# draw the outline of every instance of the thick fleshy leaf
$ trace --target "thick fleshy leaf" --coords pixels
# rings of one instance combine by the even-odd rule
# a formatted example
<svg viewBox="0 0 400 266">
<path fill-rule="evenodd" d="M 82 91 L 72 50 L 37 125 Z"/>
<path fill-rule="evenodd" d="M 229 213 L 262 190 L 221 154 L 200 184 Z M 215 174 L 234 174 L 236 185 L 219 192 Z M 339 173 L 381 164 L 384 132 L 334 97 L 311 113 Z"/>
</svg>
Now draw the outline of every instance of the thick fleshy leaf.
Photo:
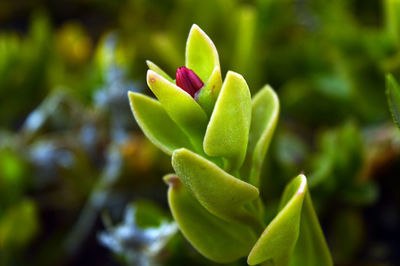
<svg viewBox="0 0 400 266">
<path fill-rule="evenodd" d="M 388 74 L 386 77 L 386 88 L 387 86 L 386 92 L 388 100 L 390 111 L 392 115 L 394 121 L 396 125 L 400 128 L 400 88 L 398 84 L 392 75 Z"/>
<path fill-rule="evenodd" d="M 185 186 L 181 182 L 175 175 L 170 175 L 163 179 L 169 184 L 168 198 L 171 211 L 175 220 L 178 224 L 181 231 L 191 244 L 204 256 L 213 261 L 221 263 L 226 263 L 234 261 L 247 255 L 256 240 L 256 236 L 249 227 L 233 222 L 227 222 L 211 214 L 202 206 Z"/>
<path fill-rule="evenodd" d="M 311 197 L 309 192 L 307 192 L 304 200 L 301 217 L 300 233 L 293 255 L 290 266 L 312 265 L 329 266 L 333 265 L 333 263 L 329 249 L 326 242 L 316 214 L 312 202 Z"/>
<path fill-rule="evenodd" d="M 184 147 L 189 149 L 193 149 L 191 144 L 188 138 L 185 134 L 171 119 L 158 101 L 142 94 L 130 92 L 128 94 L 132 111 L 135 118 L 138 124 L 144 133 L 151 142 L 170 156 L 174 150 Z"/>
<path fill-rule="evenodd" d="M 250 130 L 245 163 L 242 170 L 243 176 L 248 177 L 249 182 L 255 186 L 259 186 L 259 178 L 262 164 L 270 143 L 274 131 L 278 120 L 279 112 L 279 101 L 277 96 L 273 90 L 269 85 L 266 85 L 252 98 L 252 113 Z"/>
<path fill-rule="evenodd" d="M 218 53 L 215 46 L 210 38 L 195 24 L 191 28 L 187 41 L 186 46 L 186 67 L 193 70 L 203 81 L 207 81 L 212 73 L 216 66 L 219 66 L 219 60 Z"/>
<path fill-rule="evenodd" d="M 154 71 L 155 72 L 169 81 L 173 83 L 174 83 L 174 80 L 165 72 L 159 67 L 155 64 L 149 60 L 146 60 L 146 63 L 150 70 Z"/>
<path fill-rule="evenodd" d="M 202 141 L 207 122 L 207 115 L 196 101 L 187 93 L 152 70 L 148 70 L 147 75 L 147 81 L 148 85 L 160 102 L 165 110 L 174 122 L 195 141 L 197 145 Z M 167 131 L 167 128 L 163 129 Z"/>
<path fill-rule="evenodd" d="M 200 91 L 197 96 L 197 101 L 200 105 L 206 112 L 208 116 L 211 116 L 213 110 L 215 105 L 215 103 L 219 95 L 222 85 L 222 78 L 220 68 L 219 66 L 216 66 L 210 77 L 204 86 Z"/>
<path fill-rule="evenodd" d="M 248 265 L 255 265 L 271 259 L 276 265 L 284 266 L 290 264 L 290 258 L 297 241 L 299 234 L 301 212 L 304 198 L 307 191 L 307 181 L 305 176 L 301 174 L 288 184 L 284 192 L 281 202 L 280 212 L 278 214 L 267 227 L 258 240 L 248 256 Z"/>
<path fill-rule="evenodd" d="M 240 168 L 245 158 L 249 133 L 251 118 L 251 98 L 249 89 L 243 77 L 236 73 L 229 71 L 224 82 L 219 96 L 216 103 L 205 134 L 203 146 L 205 153 L 211 156 L 221 156 L 226 158 L 226 169 L 233 172 Z"/>
<path fill-rule="evenodd" d="M 257 188 L 230 175 L 213 163 L 206 159 L 184 148 L 174 151 L 172 158 L 172 164 L 175 171 L 182 182 L 189 190 L 191 190 L 197 199 L 208 211 L 221 218 L 229 221 L 238 220 L 254 225 L 259 226 L 260 222 L 244 208 L 244 204 L 258 198 L 259 192 Z"/>
</svg>

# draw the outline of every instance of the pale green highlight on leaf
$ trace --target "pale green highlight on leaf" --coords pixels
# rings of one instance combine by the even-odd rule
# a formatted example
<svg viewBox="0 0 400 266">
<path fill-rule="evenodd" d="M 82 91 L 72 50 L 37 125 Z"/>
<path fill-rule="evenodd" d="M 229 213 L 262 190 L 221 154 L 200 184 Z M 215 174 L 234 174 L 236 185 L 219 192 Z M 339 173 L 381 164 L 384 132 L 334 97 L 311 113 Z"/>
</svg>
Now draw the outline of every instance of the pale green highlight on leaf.
<svg viewBox="0 0 400 266">
<path fill-rule="evenodd" d="M 201 147 L 200 144 L 202 141 L 207 122 L 207 115 L 196 101 L 187 93 L 152 70 L 148 70 L 147 75 L 147 81 L 148 85 L 158 99 L 169 116 L 183 131 L 187 133 L 194 142 L 197 147 Z M 169 130 L 166 127 L 165 130 Z"/>
<path fill-rule="evenodd" d="M 258 226 L 262 223 L 243 208 L 244 204 L 258 198 L 259 192 L 257 188 L 230 175 L 213 163 L 198 155 L 186 149 L 175 150 L 172 156 L 172 164 L 174 169 L 184 185 L 192 192 L 200 203 L 209 211 L 215 215 L 226 220 L 238 220 Z"/>
<path fill-rule="evenodd" d="M 221 71 L 219 66 L 216 66 L 210 77 L 198 94 L 196 99 L 200 106 L 204 109 L 208 116 L 211 116 L 212 113 L 215 105 L 215 103 L 219 95 L 222 86 L 222 82 Z"/>
<path fill-rule="evenodd" d="M 193 149 L 188 137 L 185 134 L 171 119 L 158 101 L 142 94 L 130 92 L 128 94 L 132 111 L 135 118 L 138 124 L 144 133 L 151 142 L 167 154 L 171 155 L 174 150 L 180 148 L 185 147 L 189 149 Z"/>
<path fill-rule="evenodd" d="M 194 71 L 200 78 L 203 82 L 207 81 L 214 70 L 215 67 L 220 65 L 219 60 L 218 53 L 215 46 L 210 38 L 195 24 L 191 28 L 187 41 L 186 46 L 186 67 Z"/>
<path fill-rule="evenodd" d="M 146 63 L 150 70 L 154 71 L 155 72 L 172 83 L 174 83 L 174 79 L 173 79 L 165 72 L 159 67 L 155 64 L 149 60 L 146 60 Z"/>
<path fill-rule="evenodd" d="M 244 176 L 249 178 L 249 182 L 255 186 L 259 186 L 259 180 L 262 164 L 269 146 L 272 137 L 278 120 L 279 112 L 279 101 L 277 95 L 269 85 L 266 85 L 252 98 L 252 113 L 250 130 L 245 165 L 243 166 L 245 174 Z"/>
<path fill-rule="evenodd" d="M 219 96 L 215 105 L 214 110 L 210 119 L 204 139 L 203 145 L 205 153 L 211 156 L 221 156 L 227 158 L 227 163 L 226 168 L 233 172 L 240 168 L 245 158 L 250 127 L 251 115 L 251 98 L 249 89 L 243 77 L 236 73 L 229 71 L 224 82 Z"/>
<path fill-rule="evenodd" d="M 267 227 L 252 249 L 248 257 L 248 265 L 255 265 L 271 259 L 275 265 L 284 266 L 290 264 L 290 256 L 294 248 L 299 235 L 300 220 L 302 207 L 304 198 L 307 191 L 307 181 L 304 175 L 299 175 L 290 183 L 286 187 L 282 198 L 280 211 Z"/>
<path fill-rule="evenodd" d="M 386 92 L 391 113 L 394 121 L 399 128 L 400 128 L 400 88 L 397 82 L 391 74 L 386 75 Z"/>
<path fill-rule="evenodd" d="M 232 262 L 247 255 L 256 240 L 256 237 L 249 227 L 237 223 L 224 221 L 208 212 L 185 187 L 177 177 L 173 175 L 168 175 L 163 179 L 169 184 L 168 199 L 171 211 L 175 220 L 178 224 L 180 229 L 184 235 L 190 242 L 202 255 L 215 262 L 224 263 Z"/>
</svg>

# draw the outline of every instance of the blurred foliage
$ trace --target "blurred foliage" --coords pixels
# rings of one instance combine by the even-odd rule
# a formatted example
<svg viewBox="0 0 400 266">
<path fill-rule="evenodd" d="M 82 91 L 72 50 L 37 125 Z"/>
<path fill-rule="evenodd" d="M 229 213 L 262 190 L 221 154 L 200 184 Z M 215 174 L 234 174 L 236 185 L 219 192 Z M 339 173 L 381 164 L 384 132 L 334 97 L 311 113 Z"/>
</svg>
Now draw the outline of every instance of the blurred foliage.
<svg viewBox="0 0 400 266">
<path fill-rule="evenodd" d="M 400 77 L 400 0 L 346 0 L 288 0 L 276 1 L 266 0 L 232 1 L 228 0 L 198 1 L 189 0 L 67 1 L 0 1 L 0 265 L 120 265 L 122 260 L 117 260 L 98 242 L 97 233 L 106 230 L 100 214 L 107 209 L 113 221 L 123 220 L 123 213 L 128 204 L 142 198 L 150 199 L 166 210 L 166 188 L 160 177 L 170 171 L 169 159 L 157 151 L 139 132 L 131 117 L 126 94 L 128 90 L 141 92 L 145 86 L 145 59 L 160 62 L 160 66 L 172 75 L 183 62 L 184 42 L 191 24 L 196 23 L 210 35 L 219 50 L 223 74 L 229 69 L 243 74 L 253 93 L 267 82 L 278 92 L 282 105 L 282 116 L 263 170 L 263 194 L 267 205 L 266 216 L 276 212 L 279 203 L 274 201 L 282 191 L 287 178 L 304 170 L 310 178 L 310 189 L 335 261 L 344 265 L 396 265 L 400 263 L 398 242 L 400 224 L 398 187 L 400 143 L 400 131 L 392 124 L 385 97 L 385 74 L 390 72 L 397 81 Z M 212 265 L 196 253 L 178 234 L 174 236 L 160 253 L 159 263 L 167 265 Z"/>
<path fill-rule="evenodd" d="M 386 78 L 386 88 L 387 86 L 386 92 L 388 100 L 390 111 L 391 112 L 394 123 L 400 128 L 400 88 L 396 80 L 389 73 Z"/>
</svg>

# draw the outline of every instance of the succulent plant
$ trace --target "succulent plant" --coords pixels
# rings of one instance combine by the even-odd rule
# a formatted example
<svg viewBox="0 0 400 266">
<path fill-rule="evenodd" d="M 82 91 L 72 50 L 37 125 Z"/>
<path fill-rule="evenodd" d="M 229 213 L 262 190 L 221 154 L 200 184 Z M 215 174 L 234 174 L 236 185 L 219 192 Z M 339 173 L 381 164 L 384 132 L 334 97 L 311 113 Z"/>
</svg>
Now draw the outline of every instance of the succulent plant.
<svg viewBox="0 0 400 266">
<path fill-rule="evenodd" d="M 263 213 L 263 204 L 259 192 L 261 167 L 278 120 L 279 110 L 279 102 L 277 96 L 270 86 L 266 85 L 252 98 L 246 80 L 239 74 L 229 70 L 223 81 L 217 51 L 212 41 L 197 25 L 192 25 L 186 45 L 186 65 L 177 69 L 176 81 L 153 63 L 148 60 L 147 84 L 159 101 L 142 94 L 130 92 L 129 97 L 134 117 L 146 136 L 159 148 L 172 157 L 172 165 L 175 173 L 167 175 L 163 178 L 169 186 L 168 199 L 172 214 L 184 236 L 202 255 L 216 262 L 231 262 L 246 256 L 248 264 L 253 265 L 265 262 L 269 265 L 332 265 L 332 259 L 313 207 L 305 176 L 301 173 L 289 183 L 283 193 L 278 214 L 270 221 L 265 221 Z"/>
</svg>

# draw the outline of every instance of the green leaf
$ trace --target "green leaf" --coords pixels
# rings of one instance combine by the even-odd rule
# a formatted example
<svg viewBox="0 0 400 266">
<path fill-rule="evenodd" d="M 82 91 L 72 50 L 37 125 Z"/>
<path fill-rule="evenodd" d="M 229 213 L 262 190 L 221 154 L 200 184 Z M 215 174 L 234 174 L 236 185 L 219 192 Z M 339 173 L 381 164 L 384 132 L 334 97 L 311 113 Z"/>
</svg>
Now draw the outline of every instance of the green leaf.
<svg viewBox="0 0 400 266">
<path fill-rule="evenodd" d="M 203 137 L 208 119 L 206 114 L 198 103 L 187 93 L 152 70 L 148 70 L 147 75 L 147 81 L 148 85 L 160 102 L 165 110 L 173 121 L 193 140 L 195 141 L 196 145 L 200 147 Z M 167 128 L 163 129 L 167 131 Z"/>
<path fill-rule="evenodd" d="M 220 65 L 219 60 L 218 53 L 215 46 L 210 38 L 195 24 L 191 28 L 187 41 L 186 46 L 186 59 L 185 66 L 194 71 L 200 78 L 203 82 L 208 80 L 213 71 L 214 71 L 215 67 Z"/>
<path fill-rule="evenodd" d="M 301 219 L 300 230 L 300 234 L 294 251 L 290 266 L 314 265 L 325 266 L 329 266 L 333 265 L 333 262 L 330 253 L 329 249 L 326 242 L 316 214 L 312 202 L 311 197 L 309 192 L 307 192 L 305 198 L 302 210 Z"/>
<path fill-rule="evenodd" d="M 392 115 L 392 117 L 396 125 L 400 128 L 400 88 L 398 84 L 394 78 L 390 73 L 386 77 L 386 92 L 388 100 L 390 111 Z"/>
<path fill-rule="evenodd" d="M 150 70 L 154 71 L 155 72 L 172 83 L 174 83 L 174 80 L 166 73 L 159 67 L 155 64 L 149 60 L 146 60 L 146 63 Z"/>
<path fill-rule="evenodd" d="M 278 120 L 279 112 L 279 101 L 277 96 L 270 86 L 266 85 L 252 98 L 252 111 L 251 124 L 247 149 L 247 153 L 244 167 L 245 176 L 249 178 L 249 182 L 255 186 L 259 186 L 259 178 L 262 164 L 270 143 L 273 134 Z"/>
<path fill-rule="evenodd" d="M 196 199 L 175 175 L 169 175 L 163 179 L 169 184 L 168 199 L 170 208 L 174 218 L 183 234 L 194 247 L 205 257 L 216 262 L 223 263 L 231 262 L 247 255 L 255 241 L 256 237 L 249 227 L 233 222 L 227 222 L 209 213 Z"/>
<path fill-rule="evenodd" d="M 204 86 L 200 91 L 197 96 L 197 101 L 203 109 L 204 109 L 208 116 L 211 116 L 212 113 L 215 105 L 215 103 L 219 95 L 222 85 L 222 80 L 220 68 L 219 66 L 216 66 L 210 77 Z"/>
<path fill-rule="evenodd" d="M 227 159 L 225 168 L 233 172 L 240 168 L 245 158 L 249 133 L 251 118 L 251 98 L 249 89 L 243 77 L 236 73 L 229 71 L 224 82 L 209 123 L 206 132 L 203 145 L 205 153 L 211 156 L 221 156 Z"/>
<path fill-rule="evenodd" d="M 290 257 L 299 235 L 300 219 L 304 197 L 307 191 L 307 181 L 305 175 L 299 174 L 293 181 L 289 183 L 285 189 L 281 202 L 280 212 L 278 214 L 267 227 L 252 249 L 248 257 L 248 265 L 255 265 L 271 259 L 276 265 L 282 266 L 290 264 Z"/>
<path fill-rule="evenodd" d="M 258 198 L 259 192 L 257 188 L 230 175 L 213 163 L 198 155 L 184 148 L 174 151 L 172 158 L 172 165 L 178 176 L 182 182 L 194 195 L 203 207 L 204 207 L 213 214 L 228 221 L 239 220 L 259 227 L 260 223 L 256 218 L 244 209 L 244 204 Z"/>
<path fill-rule="evenodd" d="M 183 131 L 173 122 L 159 102 L 145 95 L 131 92 L 128 93 L 128 94 L 132 111 L 135 118 L 138 124 L 144 133 L 151 142 L 167 154 L 171 155 L 174 150 L 184 147 L 189 149 L 193 149 L 192 145 Z"/>
</svg>

